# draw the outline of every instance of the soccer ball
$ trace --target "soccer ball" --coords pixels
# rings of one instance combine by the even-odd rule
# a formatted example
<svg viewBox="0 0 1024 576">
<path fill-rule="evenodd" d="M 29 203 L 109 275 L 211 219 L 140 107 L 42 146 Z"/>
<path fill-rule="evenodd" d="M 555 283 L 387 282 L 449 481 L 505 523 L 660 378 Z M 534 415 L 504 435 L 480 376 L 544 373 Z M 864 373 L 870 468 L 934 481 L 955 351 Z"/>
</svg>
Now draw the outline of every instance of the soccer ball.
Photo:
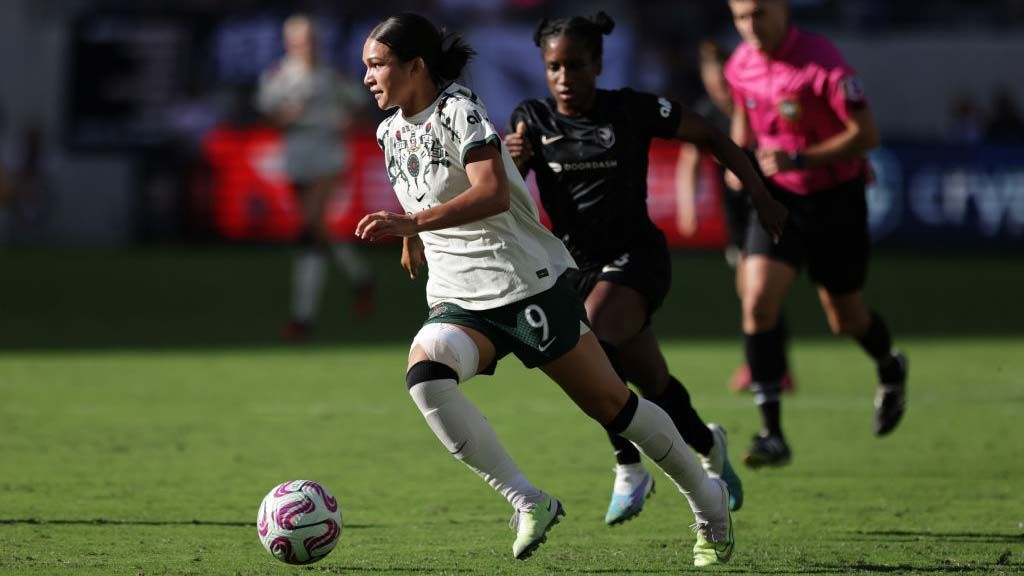
<svg viewBox="0 0 1024 576">
<path fill-rule="evenodd" d="M 293 480 L 278 485 L 265 496 L 258 511 L 257 527 L 261 543 L 274 557 L 288 564 L 311 564 L 326 557 L 338 542 L 342 527 L 342 516 L 336 499 L 319 483 L 306 480 Z"/>
</svg>

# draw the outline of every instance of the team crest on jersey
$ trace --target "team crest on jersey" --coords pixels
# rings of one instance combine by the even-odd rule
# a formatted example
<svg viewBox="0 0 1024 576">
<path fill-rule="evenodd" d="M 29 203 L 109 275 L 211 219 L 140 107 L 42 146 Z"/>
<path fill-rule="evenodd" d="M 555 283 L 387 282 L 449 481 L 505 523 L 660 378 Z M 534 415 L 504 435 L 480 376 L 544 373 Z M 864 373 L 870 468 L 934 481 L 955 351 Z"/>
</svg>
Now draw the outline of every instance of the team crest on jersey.
<svg viewBox="0 0 1024 576">
<path fill-rule="evenodd" d="M 407 160 L 406 167 L 409 174 L 414 179 L 418 177 L 420 170 L 420 160 L 417 154 L 410 154 Z"/>
<path fill-rule="evenodd" d="M 790 98 L 787 98 L 780 101 L 777 106 L 779 114 L 785 118 L 788 122 L 795 122 L 800 118 L 802 111 L 798 101 Z"/>
<path fill-rule="evenodd" d="M 748 109 L 752 110 L 756 109 L 757 105 L 757 103 L 755 99 L 751 97 L 747 97 L 745 100 L 745 104 Z"/>
<path fill-rule="evenodd" d="M 612 125 L 607 125 L 598 128 L 596 132 L 598 144 L 606 148 L 611 148 L 615 143 L 615 134 Z"/>
</svg>

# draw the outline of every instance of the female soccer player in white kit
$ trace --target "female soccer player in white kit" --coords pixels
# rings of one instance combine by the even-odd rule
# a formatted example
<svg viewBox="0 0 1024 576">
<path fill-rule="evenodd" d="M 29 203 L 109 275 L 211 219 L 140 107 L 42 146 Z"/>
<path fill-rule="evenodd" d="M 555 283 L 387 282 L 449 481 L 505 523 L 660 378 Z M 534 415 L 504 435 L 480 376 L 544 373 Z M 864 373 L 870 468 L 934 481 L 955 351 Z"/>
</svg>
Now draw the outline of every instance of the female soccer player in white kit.
<svg viewBox="0 0 1024 576">
<path fill-rule="evenodd" d="M 576 265 L 562 243 L 543 227 L 522 178 L 489 119 L 485 107 L 470 90 L 453 82 L 474 53 L 459 37 L 441 33 L 423 16 L 406 13 L 391 17 L 376 26 L 364 44 L 365 82 L 381 109 L 399 108 L 377 129 L 377 141 L 384 152 L 389 175 L 406 215 L 381 211 L 363 217 L 355 233 L 368 241 L 390 235 L 404 237 L 402 264 L 412 276 L 425 261 L 430 272 L 427 288 L 430 315 L 414 339 L 408 358 L 407 382 L 410 395 L 443 445 L 508 500 L 514 509 L 514 558 L 525 559 L 546 539 L 546 533 L 564 514 L 562 503 L 533 486 L 505 451 L 490 424 L 457 387 L 477 373 L 492 374 L 499 359 L 512 352 L 528 367 L 541 367 L 591 418 L 637 444 L 678 485 L 696 516 L 695 564 L 701 566 L 728 561 L 734 546 L 727 489 L 723 481 L 708 477 L 680 436 L 670 418 L 654 404 L 631 393 L 615 373 L 586 323 L 585 307 L 560 275 Z"/>
</svg>

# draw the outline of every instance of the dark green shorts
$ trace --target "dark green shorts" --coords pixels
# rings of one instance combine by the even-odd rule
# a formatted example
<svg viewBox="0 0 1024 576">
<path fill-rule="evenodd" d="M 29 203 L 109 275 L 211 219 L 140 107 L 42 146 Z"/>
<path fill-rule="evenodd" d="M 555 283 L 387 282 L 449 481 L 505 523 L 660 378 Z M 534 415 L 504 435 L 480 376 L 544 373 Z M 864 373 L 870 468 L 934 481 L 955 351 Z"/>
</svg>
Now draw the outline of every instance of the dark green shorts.
<svg viewBox="0 0 1024 576">
<path fill-rule="evenodd" d="M 432 307 L 424 324 L 445 323 L 471 328 L 484 334 L 496 348 L 495 362 L 479 373 L 483 374 L 493 374 L 498 360 L 511 353 L 518 357 L 527 368 L 545 365 L 575 348 L 582 331 L 581 323 L 589 328 L 585 307 L 569 281 L 562 275 L 553 287 L 541 293 L 517 302 L 489 310 L 467 310 L 453 303 L 441 303 Z"/>
</svg>

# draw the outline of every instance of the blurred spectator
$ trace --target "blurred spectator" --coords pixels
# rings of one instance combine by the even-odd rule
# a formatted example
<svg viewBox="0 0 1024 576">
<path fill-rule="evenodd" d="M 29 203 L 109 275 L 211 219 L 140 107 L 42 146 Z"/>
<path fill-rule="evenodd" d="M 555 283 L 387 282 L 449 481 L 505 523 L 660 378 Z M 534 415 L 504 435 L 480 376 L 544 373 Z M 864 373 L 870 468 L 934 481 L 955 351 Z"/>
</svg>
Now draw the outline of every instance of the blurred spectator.
<svg viewBox="0 0 1024 576">
<path fill-rule="evenodd" d="M 947 131 L 947 137 L 950 142 L 955 143 L 976 144 L 981 141 L 984 128 L 984 121 L 981 112 L 970 95 L 964 94 L 954 99 L 950 108 L 950 124 Z"/>
<path fill-rule="evenodd" d="M 372 311 L 374 280 L 366 263 L 349 243 L 336 241 L 330 237 L 324 218 L 329 200 L 338 188 L 338 176 L 345 167 L 346 155 L 341 134 L 352 121 L 353 113 L 366 94 L 362 87 L 344 79 L 319 59 L 313 20 L 303 15 L 293 15 L 284 22 L 285 58 L 261 75 L 257 100 L 259 109 L 284 130 L 284 154 L 285 172 L 297 195 L 302 212 L 302 228 L 293 270 L 291 320 L 284 333 L 287 339 L 298 340 L 306 338 L 315 319 L 326 275 L 327 254 L 332 253 L 336 263 L 349 277 L 356 290 L 355 312 L 362 317 Z"/>
<path fill-rule="evenodd" d="M 1009 87 L 1004 86 L 997 90 L 993 97 L 992 110 L 986 130 L 985 135 L 987 141 L 995 143 L 1019 143 L 1024 142 L 1024 119 L 1019 111 L 1014 97 Z"/>
</svg>

